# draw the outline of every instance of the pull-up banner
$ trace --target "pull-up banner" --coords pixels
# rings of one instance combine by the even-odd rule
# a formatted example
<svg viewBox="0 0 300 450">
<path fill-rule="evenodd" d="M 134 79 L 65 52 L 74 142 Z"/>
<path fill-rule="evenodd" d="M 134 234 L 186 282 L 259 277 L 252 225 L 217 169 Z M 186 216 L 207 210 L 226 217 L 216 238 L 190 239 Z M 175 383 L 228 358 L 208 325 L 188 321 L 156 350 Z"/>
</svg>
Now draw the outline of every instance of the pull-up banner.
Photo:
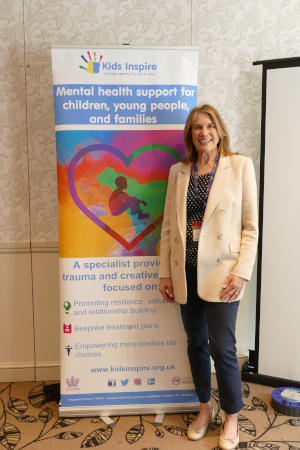
<svg viewBox="0 0 300 450">
<path fill-rule="evenodd" d="M 197 102 L 197 50 L 192 48 L 99 47 L 95 48 L 52 47 L 52 55 L 57 153 L 59 212 L 61 325 L 61 396 L 60 415 L 104 415 L 169 412 L 196 409 L 198 405 L 186 355 L 186 338 L 182 327 L 178 306 L 164 301 L 158 291 L 158 276 L 160 233 L 169 168 L 173 164 L 181 160 L 184 150 L 182 131 L 187 115 Z"/>
</svg>

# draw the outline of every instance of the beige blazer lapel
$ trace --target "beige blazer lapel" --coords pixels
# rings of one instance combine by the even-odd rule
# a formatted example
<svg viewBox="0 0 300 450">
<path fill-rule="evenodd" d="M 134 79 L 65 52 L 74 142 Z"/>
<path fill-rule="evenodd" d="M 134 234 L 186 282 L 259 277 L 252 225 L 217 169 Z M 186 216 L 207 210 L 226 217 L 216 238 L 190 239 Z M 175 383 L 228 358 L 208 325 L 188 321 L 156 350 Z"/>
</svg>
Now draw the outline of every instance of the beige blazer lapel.
<svg viewBox="0 0 300 450">
<path fill-rule="evenodd" d="M 185 243 L 186 239 L 186 209 L 187 205 L 186 203 L 188 186 L 191 172 L 191 168 L 192 164 L 190 163 L 188 164 L 182 164 L 182 166 L 179 170 L 177 180 L 177 196 L 176 213 L 178 226 L 181 236 L 183 243 Z"/>
<path fill-rule="evenodd" d="M 207 204 L 203 220 L 203 225 L 208 221 L 216 206 L 219 200 L 226 188 L 226 183 L 227 185 L 230 170 L 229 161 L 229 157 L 221 156 L 218 165 L 216 173 L 213 182 L 209 195 Z"/>
</svg>

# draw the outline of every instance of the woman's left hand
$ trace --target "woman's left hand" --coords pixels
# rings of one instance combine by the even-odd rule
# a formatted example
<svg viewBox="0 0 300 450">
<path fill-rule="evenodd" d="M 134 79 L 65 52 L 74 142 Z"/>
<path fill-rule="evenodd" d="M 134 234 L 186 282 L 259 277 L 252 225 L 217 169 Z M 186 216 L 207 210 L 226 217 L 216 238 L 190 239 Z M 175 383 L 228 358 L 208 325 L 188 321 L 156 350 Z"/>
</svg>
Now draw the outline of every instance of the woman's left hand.
<svg viewBox="0 0 300 450">
<path fill-rule="evenodd" d="M 238 298 L 244 286 L 246 280 L 243 278 L 230 274 L 223 285 L 220 297 L 221 300 L 225 300 L 229 303 Z"/>
</svg>

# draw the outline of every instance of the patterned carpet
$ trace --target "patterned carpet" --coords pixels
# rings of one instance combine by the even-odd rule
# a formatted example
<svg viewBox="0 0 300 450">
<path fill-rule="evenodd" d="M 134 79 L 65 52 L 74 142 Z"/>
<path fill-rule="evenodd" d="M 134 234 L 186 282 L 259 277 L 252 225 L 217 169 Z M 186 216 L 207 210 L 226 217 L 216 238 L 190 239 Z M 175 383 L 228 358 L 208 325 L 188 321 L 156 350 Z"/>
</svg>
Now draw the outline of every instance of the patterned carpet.
<svg viewBox="0 0 300 450">
<path fill-rule="evenodd" d="M 147 415 L 114 417 L 115 427 L 109 428 L 99 417 L 87 418 L 58 418 L 58 404 L 53 401 L 47 402 L 45 397 L 44 386 L 51 383 L 33 382 L 21 382 L 17 383 L 0 383 L 0 449 L 5 448 L 9 450 L 34 449 L 43 450 L 48 449 L 63 450 L 69 450 L 104 446 L 103 449 L 108 450 L 120 449 L 147 450 L 218 449 L 218 438 L 223 417 L 219 405 L 218 390 L 212 387 L 212 395 L 214 406 L 218 413 L 205 438 L 197 442 L 189 441 L 186 436 L 187 427 L 194 418 L 194 414 L 167 414 L 161 426 L 154 424 L 154 416 Z M 243 382 L 244 407 L 239 416 L 240 442 L 239 448 L 282 450 L 300 450 L 300 418 L 284 416 L 274 411 L 270 405 L 271 393 L 274 388 Z"/>
</svg>

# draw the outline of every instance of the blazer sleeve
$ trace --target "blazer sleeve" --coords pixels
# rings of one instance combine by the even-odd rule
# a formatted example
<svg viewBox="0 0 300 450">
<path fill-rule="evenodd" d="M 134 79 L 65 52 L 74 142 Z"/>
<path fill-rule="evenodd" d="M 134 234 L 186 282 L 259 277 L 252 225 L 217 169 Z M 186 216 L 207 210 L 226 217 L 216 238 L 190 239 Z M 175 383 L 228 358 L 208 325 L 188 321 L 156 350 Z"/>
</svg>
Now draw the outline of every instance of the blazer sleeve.
<svg viewBox="0 0 300 450">
<path fill-rule="evenodd" d="M 171 216 L 170 218 L 171 210 L 172 197 L 174 194 L 174 177 L 173 173 L 175 168 L 172 166 L 169 173 L 168 183 L 166 197 L 165 201 L 164 214 L 162 225 L 161 235 L 160 250 L 160 257 L 159 278 L 171 278 L 170 260 L 171 244 L 171 233 L 170 226 Z"/>
<path fill-rule="evenodd" d="M 242 227 L 240 247 L 240 253 L 237 262 L 232 271 L 232 274 L 243 278 L 249 280 L 251 277 L 256 255 L 258 238 L 258 222 L 257 199 L 257 190 L 255 173 L 252 161 L 250 158 L 246 158 L 246 161 L 244 165 L 242 179 Z"/>
</svg>

